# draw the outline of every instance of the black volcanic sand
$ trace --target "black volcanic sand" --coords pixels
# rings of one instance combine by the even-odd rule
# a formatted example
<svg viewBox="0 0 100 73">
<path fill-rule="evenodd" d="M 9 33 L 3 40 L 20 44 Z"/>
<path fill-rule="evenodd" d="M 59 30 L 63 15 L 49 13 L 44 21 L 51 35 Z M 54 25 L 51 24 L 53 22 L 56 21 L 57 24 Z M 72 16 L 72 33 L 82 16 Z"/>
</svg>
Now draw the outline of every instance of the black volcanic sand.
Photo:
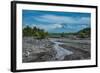
<svg viewBox="0 0 100 73">
<path fill-rule="evenodd" d="M 22 45 L 23 43 L 22 56 L 22 62 L 24 63 L 35 62 L 39 62 L 52 61 L 56 61 L 57 59 L 55 57 L 57 52 L 55 50 L 54 45 L 53 47 L 54 43 L 50 42 L 50 39 L 46 39 L 38 40 L 31 37 L 23 37 L 23 41 Z M 51 38 L 51 39 L 61 42 L 65 43 L 58 46 L 64 47 L 63 48 L 73 52 L 73 54 L 65 56 L 64 60 L 81 60 L 90 59 L 91 57 L 90 41 L 91 40 L 71 40 L 70 38 L 70 40 L 66 38 L 65 39 L 61 39 L 61 40 L 55 38 Z"/>
<path fill-rule="evenodd" d="M 55 56 L 56 52 L 55 52 L 53 47 L 53 43 L 51 43 L 48 39 L 38 40 L 31 37 L 24 37 L 23 40 L 23 50 L 22 54 L 23 58 L 22 56 L 23 60 L 22 61 L 23 63 L 34 62 L 38 62 L 47 61 L 51 61 L 55 60 Z"/>
<path fill-rule="evenodd" d="M 63 46 L 63 48 L 73 52 L 73 54 L 65 56 L 64 60 L 84 60 L 92 58 L 91 57 L 91 42 L 89 38 L 79 39 L 81 38 L 77 39 L 63 38 L 64 39 L 60 38 L 58 39 L 53 39 L 59 42 L 63 43 L 65 43 L 60 45 L 62 48 Z"/>
<path fill-rule="evenodd" d="M 78 47 L 78 48 L 74 46 L 70 45 L 72 46 L 61 44 L 63 45 L 59 45 L 62 47 L 73 52 L 73 54 L 65 56 L 64 60 L 81 60 L 90 59 L 91 55 L 90 50 L 86 51 L 88 50 L 83 50 L 85 49 L 80 47 Z M 89 48 L 85 48 L 86 49 L 91 49 Z"/>
</svg>

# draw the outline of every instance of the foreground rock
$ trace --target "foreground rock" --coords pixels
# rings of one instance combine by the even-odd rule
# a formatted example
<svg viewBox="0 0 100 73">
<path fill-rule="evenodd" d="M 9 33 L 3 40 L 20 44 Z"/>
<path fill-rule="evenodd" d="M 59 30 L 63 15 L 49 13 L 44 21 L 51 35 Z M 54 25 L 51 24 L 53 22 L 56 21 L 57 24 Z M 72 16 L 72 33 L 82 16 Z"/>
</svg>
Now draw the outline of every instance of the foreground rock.
<svg viewBox="0 0 100 73">
<path fill-rule="evenodd" d="M 73 52 L 73 54 L 65 56 L 64 60 L 81 60 L 90 59 L 91 55 L 90 50 L 90 48 L 86 47 L 85 48 L 81 46 L 81 47 L 77 45 L 78 47 L 71 45 L 65 45 L 63 44 L 59 46 L 66 48 L 71 51 Z M 86 46 L 85 44 L 84 46 Z M 89 45 L 88 44 L 88 46 L 89 46 Z M 87 51 L 87 49 L 88 49 L 88 50 Z"/>
<path fill-rule="evenodd" d="M 23 40 L 23 62 L 37 62 L 48 61 L 52 61 L 56 58 L 54 57 L 56 53 L 52 45 L 54 43 L 51 43 L 48 39 L 38 40 L 31 37 L 24 37 Z"/>
</svg>

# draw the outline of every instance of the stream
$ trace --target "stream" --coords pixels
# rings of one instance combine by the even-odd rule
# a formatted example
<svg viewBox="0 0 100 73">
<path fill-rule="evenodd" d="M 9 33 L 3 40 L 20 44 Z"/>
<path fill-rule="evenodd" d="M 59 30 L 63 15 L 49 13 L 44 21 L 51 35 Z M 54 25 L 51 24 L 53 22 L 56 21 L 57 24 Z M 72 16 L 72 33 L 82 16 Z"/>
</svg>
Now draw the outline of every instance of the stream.
<svg viewBox="0 0 100 73">
<path fill-rule="evenodd" d="M 53 41 L 55 50 L 57 52 L 56 57 L 57 60 L 63 60 L 66 55 L 70 55 L 74 53 L 58 45 L 65 44 L 63 43 L 51 40 L 52 43 Z"/>
</svg>

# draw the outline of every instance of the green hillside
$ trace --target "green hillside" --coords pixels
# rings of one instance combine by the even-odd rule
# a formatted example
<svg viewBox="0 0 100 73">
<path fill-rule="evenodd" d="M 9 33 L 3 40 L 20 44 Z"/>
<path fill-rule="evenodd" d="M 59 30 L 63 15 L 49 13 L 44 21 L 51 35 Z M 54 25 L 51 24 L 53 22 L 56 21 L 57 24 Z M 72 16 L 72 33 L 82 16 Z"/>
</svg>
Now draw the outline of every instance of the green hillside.
<svg viewBox="0 0 100 73">
<path fill-rule="evenodd" d="M 89 28 L 85 28 L 83 29 L 78 32 L 77 33 L 78 37 L 83 38 L 89 38 L 91 34 L 91 29 Z"/>
</svg>

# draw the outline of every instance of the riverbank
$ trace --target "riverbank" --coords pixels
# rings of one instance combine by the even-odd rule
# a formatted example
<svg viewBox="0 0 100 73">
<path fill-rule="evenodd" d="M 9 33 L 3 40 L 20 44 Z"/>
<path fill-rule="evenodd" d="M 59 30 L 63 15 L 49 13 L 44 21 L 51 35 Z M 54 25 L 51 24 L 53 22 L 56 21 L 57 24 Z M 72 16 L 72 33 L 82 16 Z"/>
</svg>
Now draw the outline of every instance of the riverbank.
<svg viewBox="0 0 100 73">
<path fill-rule="evenodd" d="M 22 52 L 23 60 L 22 59 L 23 63 L 34 62 L 50 61 L 56 60 L 55 59 L 55 55 L 56 53 L 53 46 L 53 43 L 48 40 L 49 39 L 38 40 L 31 37 L 24 37 L 23 40 L 23 54 Z"/>
<path fill-rule="evenodd" d="M 84 60 L 92 58 L 91 57 L 90 48 L 85 47 L 85 49 L 81 47 L 83 46 L 81 45 L 77 45 L 75 46 L 73 45 L 61 44 L 63 45 L 59 45 L 62 47 L 73 52 L 73 54 L 65 56 L 64 60 Z M 79 47 L 75 47 L 77 46 L 78 46 Z M 85 44 L 84 46 L 86 46 Z M 88 44 L 88 46 L 89 46 L 89 45 Z M 89 50 L 86 50 L 87 49 Z"/>
<path fill-rule="evenodd" d="M 64 60 L 81 60 L 90 59 L 91 57 L 91 46 L 90 39 L 76 39 L 78 40 L 74 39 L 66 38 L 61 38 L 57 39 L 56 37 L 56 39 L 52 38 L 49 40 L 54 40 L 54 41 L 62 43 L 63 44 L 60 44 L 58 45 L 65 49 L 69 51 L 73 52 L 73 54 L 67 55 L 65 56 Z"/>
</svg>

